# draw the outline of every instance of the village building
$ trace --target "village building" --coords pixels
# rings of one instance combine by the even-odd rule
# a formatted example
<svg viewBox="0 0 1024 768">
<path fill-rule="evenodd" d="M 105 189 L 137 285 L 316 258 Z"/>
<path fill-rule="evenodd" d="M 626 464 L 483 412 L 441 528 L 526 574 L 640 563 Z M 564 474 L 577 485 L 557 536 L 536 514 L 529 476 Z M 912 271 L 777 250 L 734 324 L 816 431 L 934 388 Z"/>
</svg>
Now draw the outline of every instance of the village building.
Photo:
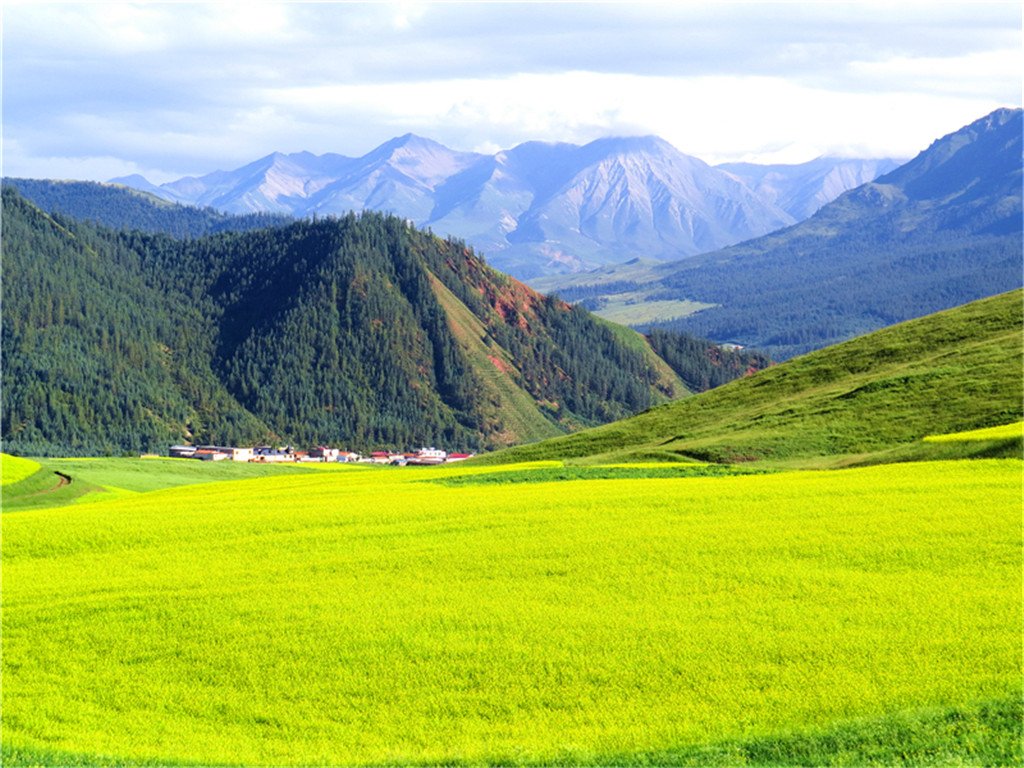
<svg viewBox="0 0 1024 768">
<path fill-rule="evenodd" d="M 194 446 L 176 445 L 170 447 L 168 455 L 173 458 L 185 458 L 209 461 L 231 460 L 242 462 L 251 461 L 253 454 L 253 448 L 240 448 L 224 446 Z"/>
<path fill-rule="evenodd" d="M 204 461 L 220 461 L 227 460 L 230 458 L 229 454 L 215 450 L 211 448 L 198 447 L 193 455 L 193 458 Z"/>
<path fill-rule="evenodd" d="M 443 450 L 432 448 L 423 447 L 416 453 L 414 458 L 410 458 L 408 463 L 421 465 L 426 464 L 439 464 L 444 463 L 447 457 L 447 453 Z"/>
<path fill-rule="evenodd" d="M 239 462 L 247 462 L 252 460 L 254 453 L 252 448 L 245 448 L 222 446 L 200 446 L 200 449 L 207 449 L 223 455 L 228 459 Z"/>
<path fill-rule="evenodd" d="M 267 463 L 290 462 L 295 460 L 292 451 L 288 449 L 271 448 L 270 446 L 258 446 L 253 449 L 253 456 L 252 461 L 260 463 Z"/>
<path fill-rule="evenodd" d="M 475 454 L 457 453 L 449 454 L 441 449 L 425 447 L 414 453 L 402 453 L 391 451 L 376 451 L 366 458 L 356 452 L 322 446 L 305 451 L 295 451 L 292 447 L 276 448 L 266 445 L 247 448 L 224 446 L 200 446 L 174 445 L 169 447 L 168 456 L 175 458 L 187 458 L 208 461 L 218 461 L 227 460 L 264 463 L 297 462 L 357 462 L 399 466 L 412 465 L 435 465 L 469 459 Z"/>
<path fill-rule="evenodd" d="M 308 455 L 310 459 L 318 460 L 323 462 L 338 461 L 341 454 L 340 449 L 335 449 L 322 446 L 319 446 L 310 450 Z"/>
</svg>

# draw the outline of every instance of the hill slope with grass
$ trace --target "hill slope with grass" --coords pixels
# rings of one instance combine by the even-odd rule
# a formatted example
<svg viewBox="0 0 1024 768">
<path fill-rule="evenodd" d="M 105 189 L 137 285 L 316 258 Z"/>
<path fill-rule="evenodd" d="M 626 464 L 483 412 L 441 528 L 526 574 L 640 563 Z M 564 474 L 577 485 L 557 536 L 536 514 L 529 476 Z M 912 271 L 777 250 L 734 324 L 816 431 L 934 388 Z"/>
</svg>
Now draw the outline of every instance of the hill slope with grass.
<svg viewBox="0 0 1024 768">
<path fill-rule="evenodd" d="M 929 457 L 944 449 L 941 444 L 919 444 L 925 436 L 1005 425 L 1022 419 L 1022 292 L 1018 290 L 898 325 L 794 359 L 687 400 L 656 407 L 633 418 L 537 444 L 514 448 L 476 461 L 500 463 L 558 458 L 584 464 L 648 459 L 673 460 L 693 459 L 720 462 L 759 462 L 767 466 L 823 466 Z M 997 437 L 992 440 L 949 443 L 945 455 L 1020 455 L 1020 437 Z"/>
</svg>

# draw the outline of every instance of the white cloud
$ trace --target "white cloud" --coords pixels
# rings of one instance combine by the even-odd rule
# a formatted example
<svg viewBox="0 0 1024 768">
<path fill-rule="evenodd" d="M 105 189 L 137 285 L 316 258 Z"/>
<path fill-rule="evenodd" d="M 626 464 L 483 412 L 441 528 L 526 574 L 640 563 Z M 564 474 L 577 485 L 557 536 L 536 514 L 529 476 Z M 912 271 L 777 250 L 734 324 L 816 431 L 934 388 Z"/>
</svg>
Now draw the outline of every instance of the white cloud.
<svg viewBox="0 0 1024 768">
<path fill-rule="evenodd" d="M 608 134 L 658 133 L 685 152 L 713 161 L 784 152 L 787 157 L 842 150 L 905 155 L 997 107 L 1020 105 L 1021 11 L 1017 3 L 548 3 L 224 3 L 49 3 L 4 5 L 4 159 L 16 145 L 21 163 L 37 156 L 41 173 L 67 156 L 69 168 L 135 165 L 187 174 L 232 167 L 276 150 L 362 154 L 391 137 L 411 130 L 460 149 L 509 146 L 532 139 L 584 142 Z"/>
<path fill-rule="evenodd" d="M 41 157 L 25 153 L 17 141 L 7 140 L 4 145 L 2 172 L 5 177 L 24 178 L 44 178 L 70 180 L 87 180 L 106 181 L 112 178 L 140 174 L 153 183 L 159 184 L 180 178 L 181 174 L 139 164 L 119 157 L 103 156 L 69 157 L 65 156 Z"/>
<path fill-rule="evenodd" d="M 572 72 L 558 75 L 516 75 L 508 78 L 365 86 L 332 86 L 284 90 L 271 99 L 304 122 L 314 112 L 339 125 L 358 119 L 392 127 L 394 132 L 414 130 L 462 149 L 498 145 L 505 147 L 529 139 L 581 142 L 612 134 L 657 134 L 684 151 L 713 163 L 752 157 L 773 161 L 777 156 L 803 161 L 825 153 L 869 152 L 876 156 L 912 156 L 944 132 L 952 131 L 1001 105 L 995 101 L 973 98 L 949 99 L 930 94 L 838 94 L 767 77 L 724 77 L 678 78 Z"/>
<path fill-rule="evenodd" d="M 412 27 L 426 14 L 427 10 L 423 3 L 400 3 L 395 10 L 392 22 L 395 28 L 402 29 L 408 29 Z"/>
<path fill-rule="evenodd" d="M 877 91 L 898 91 L 946 96 L 964 97 L 981 94 L 991 95 L 1007 103 L 1019 104 L 1021 96 L 1021 69 L 1024 62 L 1020 48 L 975 52 L 956 57 L 923 57 L 917 58 L 897 57 L 881 61 L 853 61 L 848 65 L 851 75 L 874 85 Z"/>
</svg>

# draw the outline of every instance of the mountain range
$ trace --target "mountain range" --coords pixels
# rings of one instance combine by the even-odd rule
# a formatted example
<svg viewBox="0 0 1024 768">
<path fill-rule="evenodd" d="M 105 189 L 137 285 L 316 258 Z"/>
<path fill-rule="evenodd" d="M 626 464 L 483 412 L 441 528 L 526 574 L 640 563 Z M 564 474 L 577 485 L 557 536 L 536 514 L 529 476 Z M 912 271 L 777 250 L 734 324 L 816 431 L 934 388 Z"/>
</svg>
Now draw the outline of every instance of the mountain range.
<svg viewBox="0 0 1024 768">
<path fill-rule="evenodd" d="M 715 166 L 737 177 L 762 198 L 779 206 L 797 221 L 802 221 L 846 191 L 872 181 L 898 167 L 903 161 L 893 159 L 859 160 L 831 157 L 822 157 L 797 165 L 760 165 L 749 163 L 726 163 Z"/>
<path fill-rule="evenodd" d="M 824 158 L 798 166 L 711 166 L 656 137 L 605 138 L 581 146 L 565 143 L 527 142 L 492 155 L 452 150 L 432 140 L 409 134 L 390 140 L 358 159 L 335 154 L 274 153 L 232 171 L 221 171 L 156 185 L 137 175 L 110 180 L 177 202 L 205 206 L 236 214 L 263 212 L 305 217 L 369 209 L 391 212 L 423 228 L 464 239 L 493 266 L 520 279 L 585 270 L 638 257 L 673 260 L 716 249 L 771 232 L 806 217 L 817 206 L 895 166 L 897 161 Z"/>
<path fill-rule="evenodd" d="M 531 281 L 534 286 L 646 330 L 655 326 L 684 330 L 722 342 L 754 346 L 782 360 L 887 326 L 1022 286 L 1022 165 L 1022 110 L 1000 109 L 936 141 L 912 160 L 873 181 L 847 191 L 802 222 L 728 248 L 669 263 L 640 260 L 579 275 L 554 276 Z"/>
</svg>

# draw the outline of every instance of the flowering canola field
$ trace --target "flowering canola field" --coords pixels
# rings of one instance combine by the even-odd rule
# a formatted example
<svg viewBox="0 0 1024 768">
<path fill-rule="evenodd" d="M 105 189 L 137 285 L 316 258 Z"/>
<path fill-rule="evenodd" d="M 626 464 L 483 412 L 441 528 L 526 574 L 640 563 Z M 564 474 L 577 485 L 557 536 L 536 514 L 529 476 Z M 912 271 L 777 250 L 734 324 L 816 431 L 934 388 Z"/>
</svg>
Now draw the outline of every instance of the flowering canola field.
<svg viewBox="0 0 1024 768">
<path fill-rule="evenodd" d="M 1019 422 L 1010 424 L 956 433 L 939 435 L 931 435 L 923 438 L 923 442 L 951 442 L 978 441 L 1011 438 L 1020 438 L 1024 429 L 1024 424 Z"/>
<path fill-rule="evenodd" d="M 20 481 L 30 476 L 39 469 L 39 465 L 35 462 L 31 460 L 19 457 L 4 454 L 0 460 L 2 464 L 2 474 L 0 474 L 0 485 L 5 485 Z"/>
<path fill-rule="evenodd" d="M 508 468 L 325 472 L 186 486 L 97 503 L 3 515 L 3 744 L 125 759 L 243 765 L 570 763 L 645 756 L 684 746 L 834 724 L 915 708 L 1020 697 L 1022 690 L 1022 463 L 1016 459 L 891 465 L 854 470 L 715 477 L 652 477 L 497 483 L 494 476 Z"/>
</svg>

